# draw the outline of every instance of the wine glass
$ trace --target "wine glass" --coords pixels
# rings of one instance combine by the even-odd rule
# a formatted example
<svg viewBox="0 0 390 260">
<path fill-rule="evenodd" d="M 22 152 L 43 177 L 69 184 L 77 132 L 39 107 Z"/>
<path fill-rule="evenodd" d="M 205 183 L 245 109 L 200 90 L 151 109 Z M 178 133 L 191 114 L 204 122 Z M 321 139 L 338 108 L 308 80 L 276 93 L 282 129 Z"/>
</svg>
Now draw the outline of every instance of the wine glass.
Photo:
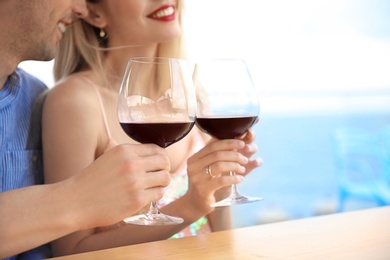
<svg viewBox="0 0 390 260">
<path fill-rule="evenodd" d="M 245 61 L 238 59 L 215 59 L 207 61 L 199 62 L 195 66 L 193 78 L 197 95 L 197 114 L 196 125 L 204 132 L 218 139 L 231 139 L 236 138 L 245 133 L 257 120 L 260 107 L 257 92 L 255 88 Z M 263 199 L 261 198 L 244 196 L 239 193 L 236 185 L 232 185 L 230 196 L 225 199 L 210 205 L 214 207 L 227 206 L 259 201 Z M 236 173 L 230 171 L 231 176 Z"/>
<path fill-rule="evenodd" d="M 195 123 L 196 109 L 196 95 L 188 64 L 183 60 L 169 58 L 155 57 L 142 57 L 130 59 L 127 66 L 120 89 L 118 104 L 118 118 L 121 126 L 128 136 L 141 143 L 154 143 L 161 147 L 165 148 L 184 138 L 190 131 Z M 160 225 L 179 224 L 183 222 L 182 218 L 165 215 L 158 210 L 157 206 L 157 202 L 151 202 L 149 210 L 146 214 L 142 214 L 130 217 L 123 220 L 127 223 L 142 225 Z"/>
</svg>

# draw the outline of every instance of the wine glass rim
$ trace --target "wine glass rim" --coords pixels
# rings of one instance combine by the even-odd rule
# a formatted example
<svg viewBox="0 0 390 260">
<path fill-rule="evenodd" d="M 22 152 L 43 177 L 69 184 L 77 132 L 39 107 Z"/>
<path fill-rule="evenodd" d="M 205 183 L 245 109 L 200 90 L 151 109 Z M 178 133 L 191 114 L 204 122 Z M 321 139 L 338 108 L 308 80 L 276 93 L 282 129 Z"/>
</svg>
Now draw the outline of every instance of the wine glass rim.
<svg viewBox="0 0 390 260">
<path fill-rule="evenodd" d="M 129 59 L 129 63 L 131 62 L 144 63 L 148 63 L 153 62 L 158 63 L 162 62 L 161 63 L 173 61 L 184 61 L 183 59 L 167 57 L 161 57 L 155 56 L 149 57 L 145 56 L 141 56 L 139 57 L 133 57 Z"/>
<path fill-rule="evenodd" d="M 224 57 L 220 58 L 214 58 L 206 59 L 202 59 L 196 62 L 199 63 L 207 62 L 220 61 L 231 61 L 242 62 L 246 63 L 246 59 L 240 58 L 235 58 Z"/>
</svg>

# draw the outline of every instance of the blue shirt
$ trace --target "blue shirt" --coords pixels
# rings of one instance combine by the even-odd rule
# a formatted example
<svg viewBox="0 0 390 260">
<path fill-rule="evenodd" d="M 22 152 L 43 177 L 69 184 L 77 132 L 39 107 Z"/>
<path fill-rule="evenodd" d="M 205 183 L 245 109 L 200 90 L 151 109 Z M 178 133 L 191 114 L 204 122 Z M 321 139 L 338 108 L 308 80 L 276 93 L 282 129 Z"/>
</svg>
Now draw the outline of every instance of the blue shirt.
<svg viewBox="0 0 390 260">
<path fill-rule="evenodd" d="M 0 91 L 0 192 L 11 190 L 27 186 L 42 184 L 43 180 L 42 152 L 41 137 L 41 107 L 36 105 L 36 101 L 40 94 L 48 88 L 41 81 L 25 72 L 21 69 L 17 69 L 7 80 L 4 86 Z M 30 260 L 41 259 L 51 257 L 49 245 L 45 245 L 40 247 L 7 259 L 26 259 Z"/>
</svg>

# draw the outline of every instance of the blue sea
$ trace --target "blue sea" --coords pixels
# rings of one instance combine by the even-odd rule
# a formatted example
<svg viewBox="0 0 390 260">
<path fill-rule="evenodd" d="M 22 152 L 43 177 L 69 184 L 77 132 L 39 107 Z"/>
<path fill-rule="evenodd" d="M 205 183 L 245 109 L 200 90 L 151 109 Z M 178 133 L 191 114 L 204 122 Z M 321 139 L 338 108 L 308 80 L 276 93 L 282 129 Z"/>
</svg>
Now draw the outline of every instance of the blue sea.
<svg viewBox="0 0 390 260">
<path fill-rule="evenodd" d="M 262 201 L 233 207 L 234 221 L 234 227 L 240 227 L 314 216 L 318 215 L 335 213 L 339 204 L 339 190 L 340 180 L 336 166 L 336 159 L 334 134 L 337 129 L 351 127 L 375 133 L 390 125 L 390 110 L 386 103 L 390 105 L 390 99 L 377 107 L 378 103 L 374 98 L 366 97 L 370 106 L 361 101 L 348 108 L 340 106 L 336 109 L 314 108 L 294 113 L 260 113 L 260 122 L 253 127 L 257 134 L 256 143 L 259 148 L 257 155 L 263 158 L 264 164 L 249 175 L 238 187 L 240 192 L 244 195 L 263 197 Z M 347 199 L 342 211 L 346 211 L 379 206 L 374 199 L 360 199 L 351 195 Z M 388 188 L 390 192 L 390 179 L 387 179 Z M 344 104 L 350 104 L 347 98 Z"/>
</svg>

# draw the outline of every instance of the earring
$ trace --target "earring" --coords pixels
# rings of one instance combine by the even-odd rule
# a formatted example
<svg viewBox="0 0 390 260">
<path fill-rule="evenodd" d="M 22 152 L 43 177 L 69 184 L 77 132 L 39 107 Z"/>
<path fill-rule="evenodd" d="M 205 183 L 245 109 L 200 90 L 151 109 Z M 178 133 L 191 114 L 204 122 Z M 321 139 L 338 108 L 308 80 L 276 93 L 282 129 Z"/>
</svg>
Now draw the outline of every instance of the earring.
<svg viewBox="0 0 390 260">
<path fill-rule="evenodd" d="M 99 37 L 101 38 L 105 38 L 106 36 L 106 32 L 101 28 L 99 33 Z"/>
</svg>

